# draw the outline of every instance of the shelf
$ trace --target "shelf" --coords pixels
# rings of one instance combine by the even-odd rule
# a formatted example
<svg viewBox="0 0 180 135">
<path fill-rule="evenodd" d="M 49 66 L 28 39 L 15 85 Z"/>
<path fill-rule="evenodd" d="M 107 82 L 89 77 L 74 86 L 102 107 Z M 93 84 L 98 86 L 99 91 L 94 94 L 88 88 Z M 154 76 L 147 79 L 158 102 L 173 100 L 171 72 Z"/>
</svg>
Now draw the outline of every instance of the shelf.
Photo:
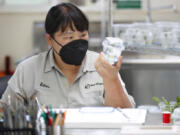
<svg viewBox="0 0 180 135">
<path fill-rule="evenodd" d="M 128 51 L 142 53 L 150 54 L 161 55 L 169 55 L 180 56 L 180 48 L 168 48 L 156 47 L 150 46 L 152 47 L 146 46 L 125 46 L 125 50 Z"/>
</svg>

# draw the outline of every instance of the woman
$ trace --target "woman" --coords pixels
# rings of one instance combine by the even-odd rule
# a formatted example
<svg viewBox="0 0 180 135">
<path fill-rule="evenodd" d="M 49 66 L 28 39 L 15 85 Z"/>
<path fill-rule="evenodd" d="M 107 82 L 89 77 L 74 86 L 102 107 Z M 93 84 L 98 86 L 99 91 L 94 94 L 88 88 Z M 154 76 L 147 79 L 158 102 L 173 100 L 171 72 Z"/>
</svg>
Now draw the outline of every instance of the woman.
<svg viewBox="0 0 180 135">
<path fill-rule="evenodd" d="M 102 105 L 117 107 L 134 107 L 134 101 L 132 97 L 128 95 L 125 86 L 120 77 L 119 72 L 121 66 L 122 58 L 120 57 L 117 63 L 113 66 L 108 63 L 104 58 L 103 53 L 99 54 L 91 51 L 87 51 L 88 47 L 88 27 L 89 23 L 85 15 L 75 6 L 69 3 L 63 3 L 55 6 L 50 9 L 48 13 L 45 21 L 46 39 L 51 48 L 49 51 L 40 54 L 32 57 L 26 60 L 19 64 L 14 75 L 9 81 L 7 89 L 2 98 L 2 101 L 6 102 L 10 94 L 13 100 L 13 94 L 18 93 L 27 98 L 29 98 L 35 94 L 41 104 L 51 104 L 57 107 L 61 106 L 68 107 L 95 106 L 104 106 Z"/>
</svg>

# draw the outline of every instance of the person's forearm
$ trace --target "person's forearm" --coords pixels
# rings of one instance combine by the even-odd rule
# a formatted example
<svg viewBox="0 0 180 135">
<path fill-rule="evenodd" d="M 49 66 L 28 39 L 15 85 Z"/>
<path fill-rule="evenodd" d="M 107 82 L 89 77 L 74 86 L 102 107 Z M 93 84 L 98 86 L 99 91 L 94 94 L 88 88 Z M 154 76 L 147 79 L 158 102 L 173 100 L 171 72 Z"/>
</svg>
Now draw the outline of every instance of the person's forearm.
<svg viewBox="0 0 180 135">
<path fill-rule="evenodd" d="M 105 95 L 105 105 L 108 106 L 112 106 L 116 108 L 117 107 L 125 108 L 129 108 L 133 107 L 133 106 L 130 101 L 127 94 L 125 93 L 123 89 L 120 81 L 118 77 L 117 79 L 113 80 L 109 81 L 111 80 L 106 79 L 102 80 L 104 81 Z"/>
</svg>

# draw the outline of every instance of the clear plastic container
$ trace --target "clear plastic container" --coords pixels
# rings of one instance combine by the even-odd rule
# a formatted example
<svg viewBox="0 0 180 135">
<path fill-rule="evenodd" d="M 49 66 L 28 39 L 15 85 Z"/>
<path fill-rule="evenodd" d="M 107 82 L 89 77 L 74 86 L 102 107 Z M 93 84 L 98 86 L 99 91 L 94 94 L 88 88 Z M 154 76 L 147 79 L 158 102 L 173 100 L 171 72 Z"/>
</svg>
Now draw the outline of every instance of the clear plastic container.
<svg viewBox="0 0 180 135">
<path fill-rule="evenodd" d="M 148 112 L 153 113 L 161 113 L 161 110 L 157 107 L 159 106 L 153 105 L 141 105 L 136 108 L 141 109 L 146 109 Z"/>
<path fill-rule="evenodd" d="M 112 65 L 116 63 L 118 60 L 118 59 L 121 54 L 121 53 L 125 48 L 123 44 L 123 40 L 119 38 L 107 37 L 106 38 L 103 42 L 102 44 L 103 46 L 103 51 L 105 59 Z"/>
<path fill-rule="evenodd" d="M 180 43 L 180 23 L 178 22 L 173 22 L 163 21 L 165 22 L 145 23 L 140 23 L 138 22 L 130 24 L 114 24 L 113 27 L 114 36 L 119 38 L 123 40 L 123 44 L 126 48 L 126 50 L 130 51 L 143 53 L 162 54 L 179 55 Z"/>
<path fill-rule="evenodd" d="M 178 125 L 180 125 L 180 108 L 176 108 L 173 113 L 172 116 L 173 120 L 173 124 Z"/>
<path fill-rule="evenodd" d="M 122 36 L 126 31 L 127 29 L 131 27 L 131 24 L 114 24 L 113 26 L 114 36 L 117 37 L 122 38 Z"/>
<path fill-rule="evenodd" d="M 173 31 L 174 35 L 174 39 L 173 39 L 175 43 L 173 47 L 176 48 L 180 48 L 180 28 L 178 29 L 174 29 Z"/>
<path fill-rule="evenodd" d="M 170 32 L 161 32 L 160 35 L 161 43 L 163 48 L 173 48 L 171 47 L 175 46 L 175 36 L 173 32 L 172 31 Z"/>
<path fill-rule="evenodd" d="M 170 104 L 171 105 L 165 105 L 164 102 L 160 102 L 159 107 L 162 112 L 165 111 L 173 112 L 172 111 L 176 102 L 175 101 L 171 101 Z"/>
</svg>

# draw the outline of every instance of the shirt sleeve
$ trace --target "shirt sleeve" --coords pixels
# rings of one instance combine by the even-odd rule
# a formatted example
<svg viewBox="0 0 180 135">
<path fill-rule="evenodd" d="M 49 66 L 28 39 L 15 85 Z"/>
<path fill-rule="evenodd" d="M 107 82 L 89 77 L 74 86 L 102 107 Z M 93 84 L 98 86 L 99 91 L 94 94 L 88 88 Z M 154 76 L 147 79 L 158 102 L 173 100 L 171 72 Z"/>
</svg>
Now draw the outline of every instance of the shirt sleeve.
<svg viewBox="0 0 180 135">
<path fill-rule="evenodd" d="M 23 79 L 23 75 L 22 66 L 18 66 L 16 69 L 15 73 L 14 74 L 10 79 L 8 82 L 8 85 L 5 91 L 2 96 L 1 101 L 2 102 L 7 103 L 9 102 L 9 98 L 7 97 L 10 97 L 12 105 L 14 102 L 15 104 L 15 93 L 18 93 L 24 96 L 25 96 L 25 95 L 22 88 Z"/>
</svg>

